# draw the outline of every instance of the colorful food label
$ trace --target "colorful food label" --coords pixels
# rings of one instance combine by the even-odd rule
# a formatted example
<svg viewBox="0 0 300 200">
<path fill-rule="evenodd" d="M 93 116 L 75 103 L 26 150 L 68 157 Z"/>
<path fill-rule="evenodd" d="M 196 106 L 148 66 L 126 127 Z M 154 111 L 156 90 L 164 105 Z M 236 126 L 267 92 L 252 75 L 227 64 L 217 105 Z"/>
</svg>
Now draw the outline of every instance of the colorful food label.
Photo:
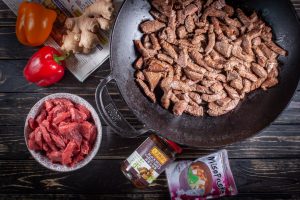
<svg viewBox="0 0 300 200">
<path fill-rule="evenodd" d="M 129 172 L 134 176 L 138 178 L 142 178 L 142 181 L 145 181 L 145 184 L 149 184 L 153 182 L 165 169 L 167 165 L 171 162 L 171 159 L 149 138 L 137 148 L 125 161 L 128 167 Z"/>
<path fill-rule="evenodd" d="M 229 195 L 229 196 L 237 194 L 237 190 L 230 167 L 226 149 L 218 152 L 196 160 L 194 162 L 190 161 L 185 161 L 177 162 L 172 164 L 167 167 L 166 172 L 171 198 L 175 200 L 186 199 L 200 199 L 198 200 L 216 198 L 223 196 Z"/>
</svg>

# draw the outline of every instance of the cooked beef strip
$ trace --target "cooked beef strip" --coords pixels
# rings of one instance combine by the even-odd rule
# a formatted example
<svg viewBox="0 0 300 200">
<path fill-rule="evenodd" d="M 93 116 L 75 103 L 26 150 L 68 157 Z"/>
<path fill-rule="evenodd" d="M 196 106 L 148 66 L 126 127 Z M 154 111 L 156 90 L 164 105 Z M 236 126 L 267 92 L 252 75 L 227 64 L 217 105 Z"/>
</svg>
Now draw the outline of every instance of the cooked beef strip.
<svg viewBox="0 0 300 200">
<path fill-rule="evenodd" d="M 194 4 L 191 4 L 187 5 L 183 11 L 183 12 L 185 16 L 189 16 L 194 14 L 198 11 L 198 7 Z"/>
<path fill-rule="evenodd" d="M 268 75 L 267 71 L 263 68 L 265 67 L 260 66 L 259 64 L 253 63 L 252 64 L 251 68 L 254 73 L 259 77 L 262 78 L 266 78 Z"/>
<path fill-rule="evenodd" d="M 137 71 L 138 70 L 142 69 L 144 62 L 144 61 L 143 57 L 139 57 L 135 62 L 134 67 Z"/>
<path fill-rule="evenodd" d="M 191 115 L 198 117 L 200 117 L 204 115 L 204 110 L 202 106 L 190 106 L 188 105 L 185 111 L 183 111 Z"/>
<path fill-rule="evenodd" d="M 178 57 L 178 55 L 173 46 L 169 43 L 165 41 L 161 41 L 161 46 L 166 53 L 167 54 L 171 57 L 176 60 Z"/>
<path fill-rule="evenodd" d="M 159 86 L 164 93 L 159 103 L 166 109 L 173 108 L 173 113 L 179 115 L 186 113 L 197 117 L 203 116 L 205 111 L 209 116 L 218 116 L 226 114 L 236 108 L 238 104 L 249 92 L 261 88 L 265 90 L 278 84 L 279 69 L 278 56 L 287 56 L 287 52 L 273 41 L 272 29 L 254 12 L 249 17 L 239 8 L 235 10 L 223 0 L 150 0 L 153 7 L 150 13 L 155 20 L 146 20 L 140 24 L 140 29 L 144 34 L 142 41 L 134 40 L 135 47 L 141 55 L 134 64 L 136 71 L 135 76 L 138 84 L 151 101 L 156 102 L 157 95 L 153 92 Z"/>
<path fill-rule="evenodd" d="M 185 100 L 182 100 L 178 101 L 178 102 L 174 104 L 173 111 L 174 114 L 178 116 L 183 114 L 183 113 L 186 109 L 188 106 L 188 102 L 184 101 Z"/>
<path fill-rule="evenodd" d="M 140 23 L 140 28 L 143 33 L 152 33 L 157 31 L 161 29 L 166 26 L 165 24 L 157 20 L 150 20 L 146 21 L 141 24 Z"/>
<path fill-rule="evenodd" d="M 172 58 L 169 56 L 165 54 L 161 53 L 157 54 L 157 59 L 163 61 L 167 62 L 167 64 L 168 62 L 171 66 L 174 62 L 173 58 Z"/>
<path fill-rule="evenodd" d="M 150 88 L 151 91 L 153 92 L 156 87 L 161 79 L 162 77 L 162 73 L 158 72 L 153 72 L 144 70 L 146 71 L 142 72 L 144 73 L 145 78 L 149 84 Z"/>
<path fill-rule="evenodd" d="M 169 17 L 170 13 L 171 15 L 172 8 L 174 4 L 174 0 L 151 0 L 151 5 L 157 10 L 164 15 L 168 17 Z"/>
<path fill-rule="evenodd" d="M 164 23 L 168 22 L 168 18 L 166 16 L 155 10 L 151 10 L 149 11 L 152 16 L 157 20 Z"/>
<path fill-rule="evenodd" d="M 154 103 L 156 103 L 156 97 L 154 93 L 150 91 L 150 90 L 146 83 L 140 79 L 136 79 L 136 81 L 143 90 L 147 97 L 149 97 L 150 100 Z"/>
<path fill-rule="evenodd" d="M 212 25 L 210 25 L 209 30 L 208 39 L 208 43 L 205 50 L 205 53 L 208 54 L 212 51 L 215 45 L 216 39 L 216 37 L 214 31 L 214 26 Z"/>
</svg>

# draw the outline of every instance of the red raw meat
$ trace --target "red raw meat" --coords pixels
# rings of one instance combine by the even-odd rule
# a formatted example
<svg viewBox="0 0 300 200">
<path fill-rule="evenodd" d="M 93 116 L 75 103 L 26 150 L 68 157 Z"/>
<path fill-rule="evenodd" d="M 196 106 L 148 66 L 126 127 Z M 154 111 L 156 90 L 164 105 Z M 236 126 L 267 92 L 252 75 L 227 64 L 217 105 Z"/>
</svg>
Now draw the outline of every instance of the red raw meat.
<svg viewBox="0 0 300 200">
<path fill-rule="evenodd" d="M 59 99 L 54 99 L 52 100 L 55 105 L 60 105 L 65 106 L 69 109 L 72 107 L 74 107 L 74 105 L 70 100 L 62 98 L 57 98 Z"/>
<path fill-rule="evenodd" d="M 83 160 L 85 155 L 84 155 L 80 153 L 79 155 L 78 153 L 78 155 L 74 157 L 73 161 L 70 166 L 73 166 Z"/>
<path fill-rule="evenodd" d="M 57 115 L 59 113 L 68 111 L 67 107 L 66 107 L 63 105 L 57 105 L 47 114 L 51 115 L 52 119 L 54 119 Z"/>
<path fill-rule="evenodd" d="M 65 149 L 62 154 L 62 164 L 63 164 L 67 165 L 72 163 L 72 159 L 73 153 L 76 147 L 77 146 L 75 142 L 71 141 L 70 141 Z"/>
<path fill-rule="evenodd" d="M 93 127 L 91 135 L 89 142 L 90 142 L 90 145 L 93 145 L 96 139 L 97 135 L 97 131 L 96 126 L 93 125 Z"/>
<path fill-rule="evenodd" d="M 56 162 L 61 163 L 62 161 L 62 152 L 58 151 L 51 151 L 53 152 L 48 152 L 47 154 L 48 158 L 53 162 Z"/>
<path fill-rule="evenodd" d="M 81 149 L 81 153 L 85 155 L 87 155 L 90 151 L 89 142 L 87 140 L 83 140 L 82 142 Z"/>
<path fill-rule="evenodd" d="M 32 118 L 31 117 L 28 121 L 29 128 L 33 130 L 37 128 L 38 125 L 37 125 L 36 121 Z"/>
<path fill-rule="evenodd" d="M 33 131 L 29 134 L 28 141 L 28 148 L 36 151 L 41 150 L 45 152 L 47 157 L 54 163 L 60 163 L 65 165 L 72 166 L 81 161 L 89 154 L 92 149 L 92 146 L 96 139 L 97 133 L 96 126 L 92 123 L 87 121 L 91 116 L 90 111 L 85 107 L 79 104 L 73 104 L 70 100 L 61 98 L 44 101 L 44 105 L 39 114 L 35 119 L 29 119 L 28 124 Z"/>
<path fill-rule="evenodd" d="M 53 151 L 57 151 L 58 150 L 51 138 L 50 135 L 46 129 L 43 125 L 40 125 L 41 130 L 42 134 L 44 140 L 47 144 Z"/>
<path fill-rule="evenodd" d="M 77 122 L 82 122 L 86 120 L 87 120 L 87 115 L 83 112 L 80 111 L 75 108 L 70 108 L 71 117 L 72 121 Z"/>
<path fill-rule="evenodd" d="M 45 108 L 47 112 L 50 112 L 51 110 L 54 106 L 53 102 L 51 101 L 53 100 L 46 100 L 44 106 L 45 104 Z"/>
<path fill-rule="evenodd" d="M 78 130 L 79 128 L 79 124 L 75 122 L 73 123 L 67 123 L 61 122 L 58 128 L 58 129 L 61 134 L 66 135 L 71 131 L 71 132 L 75 130 Z"/>
<path fill-rule="evenodd" d="M 53 123 L 55 124 L 59 124 L 60 122 L 64 121 L 71 116 L 70 112 L 60 112 L 62 113 L 58 113 L 56 117 L 53 119 Z"/>
<path fill-rule="evenodd" d="M 39 112 L 41 113 L 36 117 L 36 121 L 38 124 L 42 123 L 42 121 L 46 119 L 47 112 L 45 112 L 47 111 L 43 109 Z"/>
<path fill-rule="evenodd" d="M 53 115 L 50 115 L 48 112 L 48 115 L 46 119 L 49 123 L 52 123 L 53 119 Z"/>
<path fill-rule="evenodd" d="M 85 113 L 87 117 L 87 120 L 90 119 L 91 115 L 90 111 L 84 106 L 79 104 L 76 104 L 75 107 L 81 112 Z"/>
<path fill-rule="evenodd" d="M 79 130 L 79 124 L 75 122 L 67 124 L 65 124 L 59 127 L 59 132 L 65 136 L 69 141 L 73 140 L 78 146 L 79 148 L 80 146 L 82 141 L 82 137 Z"/>
<path fill-rule="evenodd" d="M 53 126 L 52 126 L 48 120 L 44 120 L 41 124 L 46 128 L 49 133 L 56 133 L 57 132 Z"/>
<path fill-rule="evenodd" d="M 34 131 L 30 133 L 29 136 L 28 141 L 28 145 L 29 149 L 34 150 L 41 150 L 41 149 L 36 143 L 34 137 L 35 139 L 35 132 Z"/>
<path fill-rule="evenodd" d="M 51 137 L 55 143 L 57 147 L 61 148 L 59 149 L 64 149 L 66 145 L 62 138 L 60 136 L 53 134 L 51 134 Z"/>
<path fill-rule="evenodd" d="M 46 143 L 43 143 L 43 149 L 46 153 L 47 152 L 51 151 L 49 147 Z"/>
<path fill-rule="evenodd" d="M 42 133 L 40 129 L 41 128 L 37 128 L 36 130 L 35 128 L 35 137 L 34 138 L 35 142 L 40 148 L 41 150 L 43 148 Z"/>
<path fill-rule="evenodd" d="M 95 139 L 96 133 L 96 127 L 94 125 L 87 121 L 84 121 L 84 122 L 79 125 L 81 125 L 80 129 L 81 133 L 86 140 L 88 140 L 92 145 L 92 143 Z"/>
</svg>

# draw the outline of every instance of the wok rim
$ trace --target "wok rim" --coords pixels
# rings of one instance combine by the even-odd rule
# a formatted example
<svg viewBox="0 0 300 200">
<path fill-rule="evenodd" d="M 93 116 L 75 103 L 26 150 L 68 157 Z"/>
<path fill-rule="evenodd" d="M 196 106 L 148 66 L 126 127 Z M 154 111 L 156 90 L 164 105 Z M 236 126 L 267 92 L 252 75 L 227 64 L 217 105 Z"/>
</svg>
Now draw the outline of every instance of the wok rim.
<svg viewBox="0 0 300 200">
<path fill-rule="evenodd" d="M 293 98 L 297 92 L 297 90 L 300 80 L 300 74 L 297 79 L 298 79 L 297 83 L 294 87 L 293 92 L 288 99 L 287 103 L 284 104 L 283 109 L 280 109 L 280 111 L 275 113 L 273 118 L 269 120 L 264 127 L 257 131 L 252 131 L 245 135 L 236 138 L 234 135 L 228 139 L 222 140 L 223 141 L 216 144 L 209 144 L 206 142 L 201 141 L 201 143 L 194 145 L 183 143 L 173 138 L 169 138 L 170 134 L 163 134 L 161 130 L 155 130 L 150 127 L 148 127 L 144 120 L 138 117 L 138 115 L 135 110 L 131 106 L 129 102 L 128 104 L 129 99 L 125 98 L 124 99 L 125 93 L 118 85 L 122 84 L 115 74 L 116 73 L 114 69 L 117 69 L 117 67 L 114 67 L 113 53 L 116 45 L 113 39 L 117 31 L 116 31 L 118 23 L 125 5 L 128 4 L 129 0 L 125 0 L 120 8 L 119 12 L 116 18 L 110 37 L 111 41 L 110 46 L 110 65 L 111 73 L 106 77 L 110 76 L 116 83 L 116 85 L 123 99 L 128 107 L 141 122 L 145 125 L 145 129 L 148 132 L 154 132 L 159 135 L 170 139 L 182 145 L 198 148 L 201 147 L 207 148 L 208 147 L 222 147 L 230 145 L 235 143 L 242 142 L 248 139 L 261 133 L 265 130 L 277 119 L 281 116 L 286 109 L 291 103 Z M 285 2 L 288 3 L 291 11 L 293 11 L 293 15 L 298 25 L 297 27 L 300 31 L 300 20 L 294 7 L 290 1 Z M 283 63 L 280 67 L 286 66 Z M 140 94 L 144 95 L 143 93 Z M 155 103 L 158 104 L 160 103 Z"/>
</svg>

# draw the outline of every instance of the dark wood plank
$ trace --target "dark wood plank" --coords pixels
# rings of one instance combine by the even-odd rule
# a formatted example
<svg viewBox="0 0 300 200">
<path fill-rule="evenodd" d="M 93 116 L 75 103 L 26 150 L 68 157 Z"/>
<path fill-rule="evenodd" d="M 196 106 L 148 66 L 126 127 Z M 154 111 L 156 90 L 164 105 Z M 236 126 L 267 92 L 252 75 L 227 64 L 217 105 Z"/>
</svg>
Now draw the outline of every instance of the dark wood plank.
<svg viewBox="0 0 300 200">
<path fill-rule="evenodd" d="M 18 42 L 17 38 L 16 37 L 15 28 L 14 26 L 10 27 L 1 27 L 0 25 L 0 59 L 28 59 L 33 53 L 37 51 L 38 47 L 31 47 L 25 46 Z"/>
<path fill-rule="evenodd" d="M 148 188 L 144 190 L 134 188 L 124 176 L 120 170 L 120 160 L 94 160 L 86 167 L 72 173 L 59 173 L 50 171 L 39 165 L 35 161 L 29 160 L 20 161 L 6 160 L 0 160 L 0 178 L 1 176 L 0 189 L 1 193 L 29 193 L 33 194 L 54 193 L 61 194 L 66 193 L 83 194 L 121 194 L 128 193 L 143 194 L 152 193 L 156 194 L 163 193 L 168 194 L 166 180 L 164 175 L 160 176 L 158 180 Z M 246 193 L 249 194 L 265 194 L 272 193 L 287 194 L 297 194 L 300 198 L 300 159 L 277 159 L 279 160 L 259 159 L 252 160 L 244 159 L 230 159 L 231 166 L 240 194 Z"/>
<path fill-rule="evenodd" d="M 26 200 L 41 200 L 41 199 L 45 200 L 49 199 L 54 200 L 52 199 L 59 200 L 64 200 L 68 199 L 68 200 L 89 199 L 95 199 L 99 200 L 112 199 L 110 200 L 119 199 L 125 200 L 136 199 L 143 199 L 148 200 L 152 199 L 159 200 L 165 200 L 170 198 L 168 194 L 166 193 L 162 193 L 164 194 L 9 194 L 1 195 L 0 193 L 0 199 L 13 200 L 21 200 L 19 199 Z M 239 198 L 234 198 L 237 199 Z"/>
<path fill-rule="evenodd" d="M 300 1 L 298 0 L 291 0 L 292 3 L 295 8 L 298 15 L 299 17 L 300 15 Z"/>
<path fill-rule="evenodd" d="M 47 92 L 45 93 L 66 92 L 72 92 L 80 93 L 93 94 L 94 93 L 99 82 L 110 73 L 109 61 L 108 60 L 94 73 L 85 80 L 84 83 L 79 82 L 67 69 L 63 79 L 58 83 L 50 87 L 44 88 L 46 87 L 39 87 L 34 84 L 27 82 L 23 75 L 23 70 L 27 63 L 27 60 L 0 60 L 0 92 L 12 92 L 25 93 L 29 92 L 38 93 Z"/>
<path fill-rule="evenodd" d="M 10 10 L 9 9 L 4 3 L 2 0 L 0 2 L 0 27 L 5 26 L 15 26 L 16 18 L 15 14 Z"/>
<path fill-rule="evenodd" d="M 52 92 L 47 93 L 0 93 L 0 105 L 1 103 L 0 112 L 0 125 L 20 125 L 24 124 L 24 121 L 29 111 L 34 104 L 40 99 L 47 95 L 51 94 Z M 273 124 L 300 124 L 300 92 L 297 92 L 293 99 L 291 103 L 288 107 Z M 89 102 L 96 108 L 94 97 L 94 91 L 86 90 L 88 91 L 82 91 L 80 88 L 80 93 L 77 91 L 66 87 L 60 89 L 60 92 L 68 92 L 79 95 L 85 99 Z M 134 124 L 138 122 L 134 116 L 127 107 L 120 106 L 122 110 L 122 113 L 126 119 Z M 112 93 L 113 96 L 119 97 L 119 95 Z M 116 103 L 121 105 L 121 99 Z"/>
<path fill-rule="evenodd" d="M 0 52 L 0 59 L 28 59 L 32 54 L 32 52 L 36 51 L 36 48 L 26 47 L 20 44 L 17 40 L 15 34 L 15 24 L 16 18 L 15 16 L 7 7 L 1 0 L 0 3 L 0 45 L 1 43 Z M 292 0 L 293 5 L 294 4 L 296 11 L 300 17 L 300 4 L 299 0 Z"/>
<path fill-rule="evenodd" d="M 3 1 L 1 0 L 0 3 L 0 26 L 15 26 L 16 17 L 13 12 L 9 10 L 9 8 L 5 5 Z M 291 1 L 295 8 L 298 15 L 300 16 L 300 1 L 298 0 L 291 0 Z"/>
<path fill-rule="evenodd" d="M 162 193 L 140 194 L 130 194 L 125 194 L 10 194 L 0 195 L 0 199 L 13 200 L 20 200 L 18 199 L 27 200 L 35 200 L 35 199 L 39 200 L 41 199 L 46 200 L 50 199 L 63 200 L 67 199 L 71 200 L 86 199 L 98 199 L 96 200 L 111 199 L 113 200 L 116 199 L 128 200 L 133 199 L 156 200 L 165 200 L 170 198 L 168 193 Z M 235 200 L 270 200 L 295 199 L 293 200 L 299 199 L 299 195 L 295 194 L 273 193 L 263 194 L 249 193 L 243 193 L 233 197 L 227 197 L 221 199 L 226 200 L 226 199 Z"/>
<path fill-rule="evenodd" d="M 177 157 L 183 159 L 195 159 L 199 157 L 216 151 L 222 148 L 228 149 L 230 158 L 236 159 L 241 158 L 255 159 L 268 158 L 276 159 L 279 158 L 300 158 L 300 125 L 295 126 L 277 125 L 273 125 L 260 134 L 244 141 L 233 144 L 225 147 L 213 148 L 195 148 L 183 147 L 183 153 Z M 109 127 L 105 126 L 103 129 L 103 137 L 100 149 L 95 159 L 99 160 L 100 159 L 125 159 L 145 140 L 147 136 L 143 136 L 138 138 L 122 138 L 111 131 Z M 23 126 L 0 126 L 0 160 L 32 159 L 32 158 L 26 147 L 23 134 Z"/>
<path fill-rule="evenodd" d="M 67 91 L 81 93 L 85 92 L 86 93 L 94 93 L 98 84 L 100 80 L 109 75 L 110 70 L 109 59 L 98 69 L 93 73 L 81 84 L 71 73 L 67 71 L 63 79 L 58 83 L 52 86 L 45 88 L 39 87 L 34 84 L 28 83 L 23 76 L 23 70 L 26 64 L 27 64 L 27 60 L 0 60 L 0 93 L 11 92 L 15 92 L 22 93 L 26 92 L 35 93 L 39 93 L 43 92 L 48 93 L 61 92 L 62 90 Z M 110 91 L 115 93 L 119 92 L 114 88 L 110 87 Z M 298 86 L 298 91 L 300 91 L 300 82 Z M 5 49 L 4 47 L 4 51 L 8 51 Z M 0 51 L 1 53 L 1 46 Z"/>
</svg>

